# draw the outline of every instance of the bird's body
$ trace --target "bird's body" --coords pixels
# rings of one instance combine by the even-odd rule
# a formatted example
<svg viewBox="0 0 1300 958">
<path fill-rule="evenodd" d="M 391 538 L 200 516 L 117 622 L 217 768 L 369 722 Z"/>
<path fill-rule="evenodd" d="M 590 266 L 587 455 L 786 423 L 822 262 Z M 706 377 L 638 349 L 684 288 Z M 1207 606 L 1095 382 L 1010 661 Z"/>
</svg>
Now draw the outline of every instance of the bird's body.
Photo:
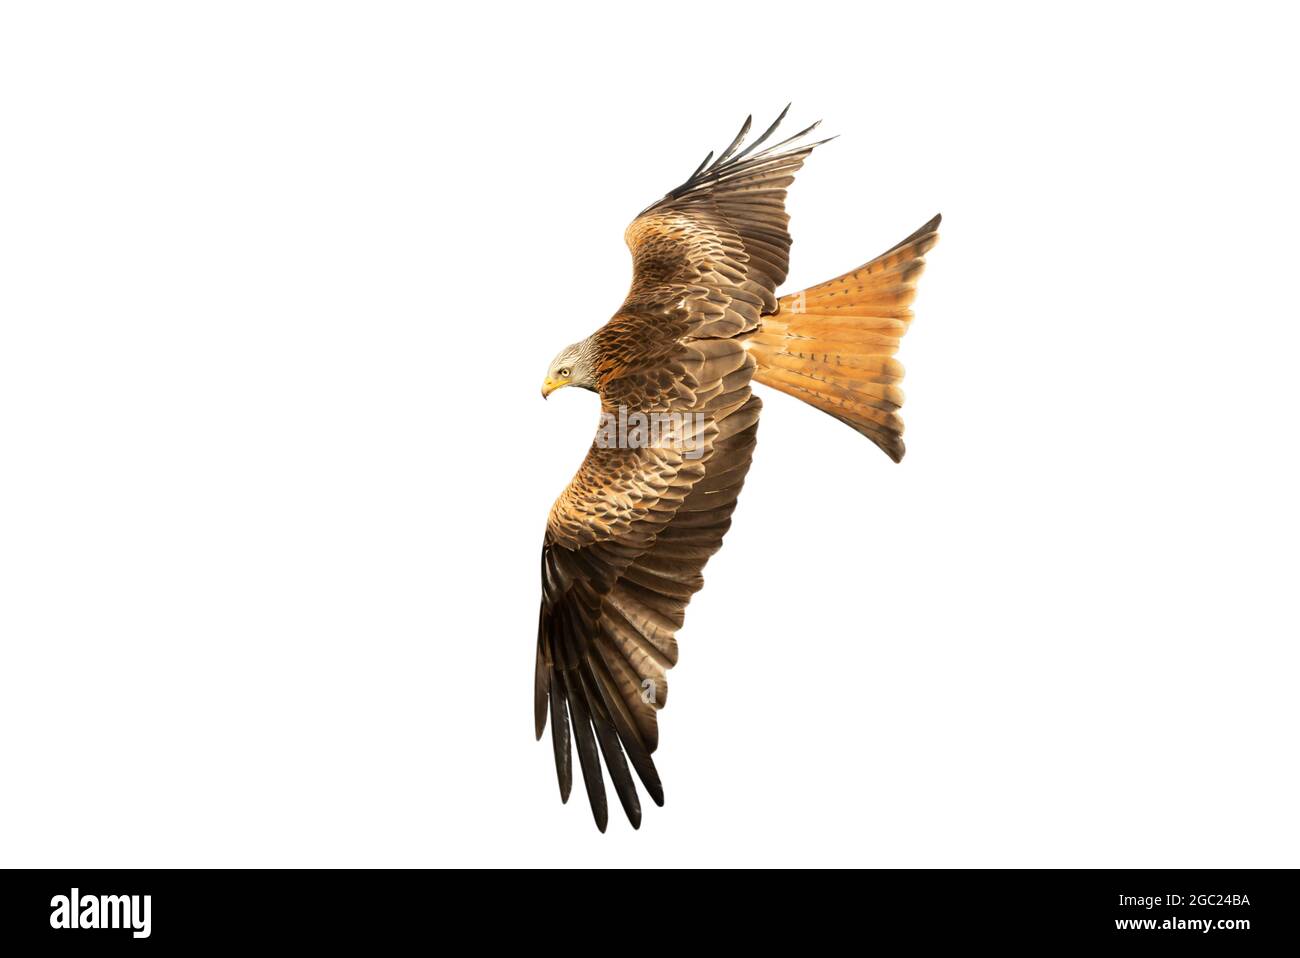
<svg viewBox="0 0 1300 958">
<path fill-rule="evenodd" d="M 541 737 L 549 714 L 561 795 L 567 801 L 572 779 L 570 731 L 575 742 L 593 813 L 602 831 L 608 820 L 601 757 L 630 822 L 639 826 L 641 812 L 629 764 L 657 804 L 664 795 L 651 756 L 657 745 L 657 712 L 667 700 L 666 672 L 677 660 L 676 637 L 688 601 L 701 587 L 704 562 L 719 548 L 752 456 L 761 404 L 750 388 L 755 380 L 805 400 L 872 439 L 896 461 L 902 458 L 901 368 L 892 357 L 911 318 L 909 307 L 926 251 L 936 242 L 939 217 L 871 263 L 827 283 L 778 299 L 776 290 L 786 278 L 790 240 L 783 200 L 794 173 L 818 143 L 792 146 L 813 128 L 758 152 L 785 115 L 742 151 L 750 121 L 724 153 L 637 217 L 624 235 L 634 259 L 633 288 L 614 318 L 590 337 L 561 351 L 548 371 L 542 394 L 572 384 L 600 393 L 603 426 L 579 471 L 551 509 L 544 542 L 535 692 L 536 732 Z"/>
</svg>

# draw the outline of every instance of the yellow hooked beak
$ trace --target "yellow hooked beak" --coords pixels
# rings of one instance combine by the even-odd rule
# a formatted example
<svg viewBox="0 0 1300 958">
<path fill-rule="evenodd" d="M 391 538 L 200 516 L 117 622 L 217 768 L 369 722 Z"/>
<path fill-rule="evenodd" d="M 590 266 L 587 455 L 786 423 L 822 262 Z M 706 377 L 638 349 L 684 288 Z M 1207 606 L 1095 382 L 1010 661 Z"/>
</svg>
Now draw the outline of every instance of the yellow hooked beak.
<svg viewBox="0 0 1300 958">
<path fill-rule="evenodd" d="M 547 377 L 544 381 L 541 391 L 543 399 L 548 397 L 550 393 L 569 384 L 570 379 L 554 379 Z"/>
</svg>

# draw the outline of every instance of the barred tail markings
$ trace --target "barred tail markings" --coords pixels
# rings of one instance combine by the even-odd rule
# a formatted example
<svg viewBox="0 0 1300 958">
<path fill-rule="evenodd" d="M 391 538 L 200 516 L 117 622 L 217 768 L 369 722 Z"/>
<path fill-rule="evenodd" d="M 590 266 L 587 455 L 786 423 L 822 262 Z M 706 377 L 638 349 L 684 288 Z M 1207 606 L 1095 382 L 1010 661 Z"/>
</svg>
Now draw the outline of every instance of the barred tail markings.
<svg viewBox="0 0 1300 958">
<path fill-rule="evenodd" d="M 904 457 L 903 424 L 897 413 L 903 402 L 901 365 L 892 358 L 913 316 L 910 307 L 924 263 L 923 255 L 935 245 L 941 217 L 937 215 L 922 228 L 885 253 L 860 268 L 812 288 L 780 298 L 778 312 L 764 317 L 762 327 L 746 342 L 758 365 L 755 380 L 798 398 L 834 416 L 877 443 L 896 463 Z"/>
</svg>

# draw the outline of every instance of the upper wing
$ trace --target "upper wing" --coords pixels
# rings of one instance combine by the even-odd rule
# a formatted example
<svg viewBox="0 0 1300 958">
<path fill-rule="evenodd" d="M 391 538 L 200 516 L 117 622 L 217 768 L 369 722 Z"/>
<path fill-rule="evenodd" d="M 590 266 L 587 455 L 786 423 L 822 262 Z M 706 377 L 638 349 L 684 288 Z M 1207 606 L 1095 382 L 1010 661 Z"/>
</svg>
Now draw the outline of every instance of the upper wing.
<svg viewBox="0 0 1300 958">
<path fill-rule="evenodd" d="M 570 732 L 574 738 L 596 824 L 604 830 L 608 811 L 599 760 L 602 755 L 623 807 L 635 827 L 641 818 L 629 762 L 656 803 L 663 803 L 662 787 L 650 756 L 657 744 L 656 713 L 666 698 L 665 672 L 676 660 L 675 635 L 708 557 L 719 548 L 752 456 L 760 404 L 749 390 L 755 362 L 736 337 L 757 328 L 760 316 L 776 308 L 775 289 L 787 276 L 789 241 L 784 191 L 814 144 L 781 150 L 813 128 L 759 152 L 780 119 L 743 151 L 740 147 L 750 122 L 715 162 L 709 156 L 689 180 L 639 215 L 625 234 L 635 262 L 632 290 L 616 316 L 599 332 L 601 391 L 605 408 L 674 413 L 686 418 L 681 430 L 690 442 L 635 448 L 593 446 L 577 475 L 552 508 L 544 544 L 535 691 L 536 732 L 541 737 L 549 712 L 561 795 L 566 801 L 572 784 Z"/>
<path fill-rule="evenodd" d="M 785 140 L 763 149 L 790 107 L 752 144 L 741 148 L 752 122 L 748 118 L 735 139 L 714 161 L 711 153 L 689 179 L 638 215 L 624 234 L 633 258 L 633 281 L 627 298 L 611 321 L 598 333 L 604 358 L 601 389 L 605 402 L 639 408 L 691 405 L 695 397 L 685 394 L 663 372 L 674 367 L 681 342 L 688 339 L 733 337 L 757 329 L 762 315 L 777 310 L 776 290 L 787 276 L 790 241 L 785 203 L 786 189 L 810 152 L 824 141 L 790 146 L 816 128 L 817 123 Z"/>
</svg>

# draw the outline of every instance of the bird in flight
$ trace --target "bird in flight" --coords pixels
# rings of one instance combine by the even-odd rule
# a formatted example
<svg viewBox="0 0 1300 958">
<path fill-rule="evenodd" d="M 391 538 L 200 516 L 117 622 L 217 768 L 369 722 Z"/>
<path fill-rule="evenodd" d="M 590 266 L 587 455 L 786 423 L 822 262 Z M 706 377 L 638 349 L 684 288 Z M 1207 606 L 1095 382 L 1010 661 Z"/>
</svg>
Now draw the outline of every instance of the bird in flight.
<svg viewBox="0 0 1300 958">
<path fill-rule="evenodd" d="M 541 558 L 542 588 L 535 677 L 535 731 L 540 740 L 549 718 L 561 799 L 567 801 L 572 787 L 572 740 L 596 824 L 604 832 L 608 816 L 602 761 L 630 823 L 639 828 L 642 813 L 633 770 L 655 804 L 663 805 L 663 788 L 651 757 L 658 744 L 657 713 L 667 699 L 666 671 L 677 662 L 676 634 L 708 558 L 719 549 L 752 458 L 762 401 L 751 391 L 754 381 L 788 393 L 837 418 L 875 443 L 897 463 L 903 456 L 900 381 L 904 372 L 893 356 L 908 325 L 924 254 L 936 243 L 939 215 L 881 256 L 833 280 L 777 298 L 787 274 L 790 240 L 785 192 L 811 151 L 827 141 L 807 142 L 816 125 L 768 146 L 789 106 L 764 133 L 745 146 L 753 117 L 715 160 L 711 152 L 689 178 L 636 217 L 624 235 L 635 265 L 630 293 L 613 318 L 589 337 L 560 351 L 549 367 L 541 393 L 574 385 L 600 394 L 602 426 L 582 465 L 549 513 Z"/>
</svg>

